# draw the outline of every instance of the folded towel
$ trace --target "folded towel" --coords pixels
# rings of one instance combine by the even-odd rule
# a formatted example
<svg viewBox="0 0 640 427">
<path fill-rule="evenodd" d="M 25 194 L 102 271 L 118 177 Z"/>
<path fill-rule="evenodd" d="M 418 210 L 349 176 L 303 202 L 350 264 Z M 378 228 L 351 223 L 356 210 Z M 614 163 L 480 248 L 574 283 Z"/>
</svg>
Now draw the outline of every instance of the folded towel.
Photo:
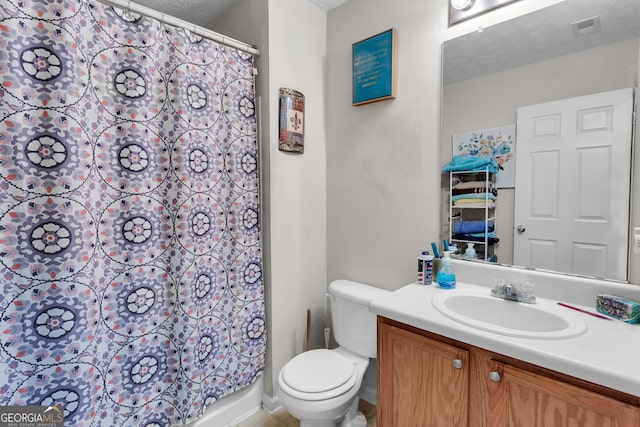
<svg viewBox="0 0 640 427">
<path fill-rule="evenodd" d="M 469 193 L 467 194 L 453 195 L 450 199 L 454 202 L 461 200 L 496 200 L 496 196 L 494 194 L 490 193 Z"/>
<path fill-rule="evenodd" d="M 485 188 L 484 187 L 459 189 L 454 187 L 451 191 L 452 195 L 459 195 L 468 194 L 483 193 L 487 192 Z M 497 196 L 497 190 L 495 189 L 489 189 L 491 190 L 487 191 L 495 196 Z"/>
<path fill-rule="evenodd" d="M 455 222 L 453 226 L 453 232 L 456 234 L 485 233 L 485 221 L 481 221 L 465 221 Z M 494 231 L 494 221 L 487 221 L 487 230 L 491 232 Z"/>
<path fill-rule="evenodd" d="M 476 233 L 464 233 L 464 235 L 468 237 L 475 238 L 484 239 L 485 235 L 485 233 L 483 232 L 478 232 Z M 493 231 L 487 233 L 487 237 L 490 238 L 496 238 L 496 233 Z"/>
<path fill-rule="evenodd" d="M 493 207 L 495 206 L 495 202 L 493 200 L 489 200 L 485 201 L 484 199 L 462 199 L 460 200 L 454 201 L 454 206 L 461 207 L 459 206 L 476 207 L 485 207 L 485 203 L 487 207 Z"/>
<path fill-rule="evenodd" d="M 496 173 L 498 170 L 497 162 L 491 157 L 479 157 L 468 155 L 457 155 L 452 158 L 452 160 L 444 167 L 443 172 L 447 173 L 453 171 L 483 171 L 488 168 L 489 172 Z"/>
<path fill-rule="evenodd" d="M 453 186 L 453 189 L 473 189 L 480 188 L 484 189 L 486 186 L 486 182 L 484 181 L 464 181 L 458 183 Z"/>
<path fill-rule="evenodd" d="M 460 240 L 476 242 L 485 242 L 485 237 L 484 233 L 474 233 L 472 234 L 452 234 L 452 238 L 456 240 Z M 499 242 L 499 238 L 495 237 L 495 233 L 490 233 L 487 237 L 487 242 L 490 246 Z"/>
</svg>

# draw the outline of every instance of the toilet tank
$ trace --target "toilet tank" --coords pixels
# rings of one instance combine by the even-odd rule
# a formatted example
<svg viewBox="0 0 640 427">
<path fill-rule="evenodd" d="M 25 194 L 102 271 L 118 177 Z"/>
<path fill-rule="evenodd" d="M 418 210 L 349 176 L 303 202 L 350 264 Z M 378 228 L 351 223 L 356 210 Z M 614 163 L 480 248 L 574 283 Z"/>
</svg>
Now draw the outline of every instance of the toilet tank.
<svg viewBox="0 0 640 427">
<path fill-rule="evenodd" d="M 337 343 L 347 349 L 362 356 L 376 358 L 376 315 L 369 311 L 370 302 L 389 293 L 389 291 L 349 280 L 336 280 L 330 283 L 328 295 L 334 336 Z"/>
</svg>

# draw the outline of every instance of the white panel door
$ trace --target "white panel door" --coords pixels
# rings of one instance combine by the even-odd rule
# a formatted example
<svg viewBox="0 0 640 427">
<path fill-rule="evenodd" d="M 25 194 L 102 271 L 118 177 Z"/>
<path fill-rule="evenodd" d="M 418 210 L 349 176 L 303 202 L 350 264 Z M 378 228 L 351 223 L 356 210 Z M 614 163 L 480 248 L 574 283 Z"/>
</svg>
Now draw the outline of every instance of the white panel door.
<svg viewBox="0 0 640 427">
<path fill-rule="evenodd" d="M 571 273 L 622 280 L 627 280 L 627 258 L 633 89 L 619 90 L 517 108 L 517 130 L 514 253 L 514 264 Z"/>
</svg>

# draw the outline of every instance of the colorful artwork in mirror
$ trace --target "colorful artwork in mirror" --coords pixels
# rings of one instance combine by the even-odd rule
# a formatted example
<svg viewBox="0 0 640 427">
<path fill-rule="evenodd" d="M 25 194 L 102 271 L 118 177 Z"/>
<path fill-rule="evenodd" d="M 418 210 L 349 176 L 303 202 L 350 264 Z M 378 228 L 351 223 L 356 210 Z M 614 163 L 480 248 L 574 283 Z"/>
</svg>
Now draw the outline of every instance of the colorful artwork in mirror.
<svg viewBox="0 0 640 427">
<path fill-rule="evenodd" d="M 453 136 L 453 155 L 470 155 L 480 157 L 493 157 L 496 161 L 499 170 L 496 179 L 496 184 L 497 188 L 511 188 L 515 186 L 515 159 L 516 141 L 515 124 L 499 127 L 455 134 Z"/>
</svg>

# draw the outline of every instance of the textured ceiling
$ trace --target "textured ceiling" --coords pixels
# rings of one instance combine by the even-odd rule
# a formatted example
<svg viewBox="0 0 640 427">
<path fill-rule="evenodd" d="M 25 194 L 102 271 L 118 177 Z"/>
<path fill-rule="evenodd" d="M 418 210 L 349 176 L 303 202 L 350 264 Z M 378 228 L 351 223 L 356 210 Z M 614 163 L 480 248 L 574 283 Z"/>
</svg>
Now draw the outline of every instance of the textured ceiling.
<svg viewBox="0 0 640 427">
<path fill-rule="evenodd" d="M 443 77 L 446 84 L 484 75 L 575 52 L 616 42 L 640 37 L 640 0 L 567 0 L 565 1 L 518 18 L 445 42 L 443 53 Z M 571 23 L 595 16 L 600 16 L 601 32 L 575 38 Z"/>
<path fill-rule="evenodd" d="M 313 3 L 319 6 L 321 9 L 325 10 L 329 10 L 333 8 L 337 7 L 347 2 L 349 0 L 309 0 Z"/>
<path fill-rule="evenodd" d="M 201 26 L 205 26 L 218 16 L 227 10 L 237 0 L 182 0 L 178 1 L 174 0 L 134 0 L 135 2 L 161 12 Z M 319 7 L 324 10 L 329 10 L 344 3 L 349 0 L 296 0 L 299 1 L 310 1 Z"/>
<path fill-rule="evenodd" d="M 135 2 L 174 17 L 202 26 L 206 26 L 210 21 L 230 7 L 236 0 L 183 0 L 179 1 L 173 0 L 135 0 Z"/>
</svg>

